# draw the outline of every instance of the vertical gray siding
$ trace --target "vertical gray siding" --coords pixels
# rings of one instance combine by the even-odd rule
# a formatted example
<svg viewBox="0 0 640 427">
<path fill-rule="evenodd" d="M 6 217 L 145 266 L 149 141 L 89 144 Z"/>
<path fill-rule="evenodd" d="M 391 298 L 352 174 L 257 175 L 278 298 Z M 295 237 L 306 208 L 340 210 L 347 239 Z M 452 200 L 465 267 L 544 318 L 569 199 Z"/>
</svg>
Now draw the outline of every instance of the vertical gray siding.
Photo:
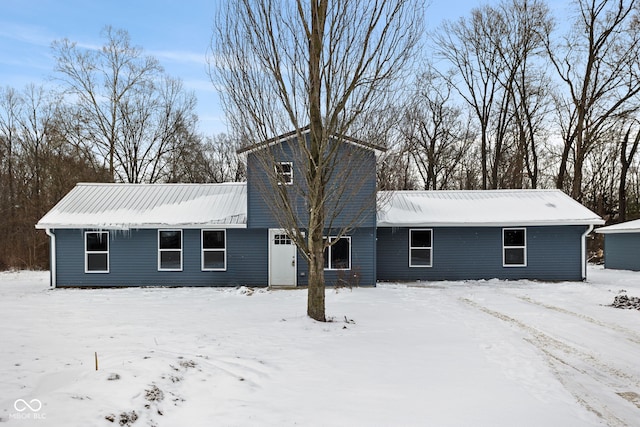
<svg viewBox="0 0 640 427">
<path fill-rule="evenodd" d="M 377 279 L 383 281 L 445 280 L 502 279 L 575 280 L 582 280 L 581 263 L 581 235 L 587 230 L 586 226 L 552 226 L 548 227 L 526 227 L 527 251 L 527 267 L 503 267 L 502 248 L 502 227 L 447 227 L 433 228 L 433 242 L 432 267 L 409 267 L 408 228 L 377 228 Z"/>
<path fill-rule="evenodd" d="M 158 246 L 156 229 L 145 229 L 126 231 L 109 231 L 109 273 L 84 273 L 84 230 L 74 229 L 59 229 L 54 231 L 56 236 L 57 286 L 232 286 L 237 285 L 264 286 L 268 285 L 268 239 L 266 230 L 227 229 L 226 233 L 227 253 L 227 271 L 201 271 L 201 229 L 183 229 L 183 270 L 178 272 L 168 271 L 158 271 Z"/>
<path fill-rule="evenodd" d="M 640 233 L 618 233 L 614 234 L 605 234 L 604 241 L 604 254 L 605 268 L 614 269 L 623 269 L 627 270 L 640 271 Z"/>
</svg>

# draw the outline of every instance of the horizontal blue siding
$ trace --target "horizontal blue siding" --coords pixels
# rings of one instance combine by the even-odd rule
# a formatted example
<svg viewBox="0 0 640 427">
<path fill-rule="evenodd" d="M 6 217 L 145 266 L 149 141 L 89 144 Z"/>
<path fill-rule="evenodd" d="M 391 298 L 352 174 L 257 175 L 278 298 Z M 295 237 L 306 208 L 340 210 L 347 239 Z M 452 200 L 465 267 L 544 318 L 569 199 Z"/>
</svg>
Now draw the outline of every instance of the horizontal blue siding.
<svg viewBox="0 0 640 427">
<path fill-rule="evenodd" d="M 84 230 L 74 229 L 54 230 L 56 236 L 57 286 L 84 286 L 88 287 L 109 286 L 233 286 L 237 285 L 264 286 L 268 285 L 268 239 L 266 230 L 226 229 L 227 259 L 227 271 L 201 271 L 201 229 L 183 229 L 183 271 L 158 271 L 158 231 L 154 229 L 145 229 L 126 231 L 109 231 L 109 273 L 85 273 L 84 256 Z"/>
<path fill-rule="evenodd" d="M 383 281 L 416 281 L 492 279 L 492 278 L 505 279 L 569 280 L 582 280 L 582 267 L 581 236 L 586 230 L 587 226 L 555 226 L 553 227 L 526 227 L 527 253 L 527 267 L 503 267 L 502 247 L 502 227 L 445 227 L 433 228 L 432 267 L 409 267 L 409 228 L 378 228 L 377 233 L 377 279 Z"/>
<path fill-rule="evenodd" d="M 374 286 L 377 280 L 388 281 L 501 279 L 581 280 L 581 236 L 586 230 L 586 226 L 561 226 L 557 227 L 527 227 L 527 267 L 502 267 L 502 228 L 475 227 L 461 228 L 445 227 L 433 228 L 433 266 L 426 268 L 409 267 L 408 228 L 359 228 L 351 233 L 351 271 L 325 271 L 325 281 L 330 286 L 341 280 L 364 286 Z M 56 237 L 57 285 L 94 287 L 107 286 L 266 286 L 268 282 L 268 229 L 230 229 L 226 231 L 227 253 L 227 271 L 201 271 L 200 230 L 183 230 L 183 272 L 157 271 L 157 230 L 110 231 L 109 273 L 84 273 L 84 230 L 71 230 L 54 230 Z M 615 251 L 626 256 L 631 261 L 640 249 L 640 236 L 620 235 L 607 235 L 605 243 L 606 268 L 640 269 L 637 265 L 615 263 Z M 298 285 L 307 285 L 308 267 L 303 256 L 298 254 Z"/>
<path fill-rule="evenodd" d="M 340 148 L 338 158 L 346 160 L 336 166 L 335 178 L 330 179 L 327 185 L 327 192 L 329 200 L 327 203 L 328 219 L 332 217 L 331 195 L 341 195 L 339 202 L 341 208 L 333 223 L 325 226 L 334 228 L 347 226 L 376 227 L 376 163 L 374 151 L 358 147 L 351 144 L 343 143 Z M 269 188 L 270 184 L 259 158 L 260 152 L 247 154 L 247 228 L 278 228 L 280 224 L 269 207 L 268 201 L 272 194 L 264 189 Z M 305 192 L 304 175 L 300 167 L 301 158 L 294 153 L 296 142 L 286 141 L 281 144 L 281 149 L 274 152 L 275 161 L 292 162 L 293 166 L 293 191 Z M 308 210 L 306 202 L 303 197 L 297 196 L 292 205 L 298 211 L 299 226 L 304 227 L 308 220 Z M 349 168 L 348 183 L 341 174 L 340 167 L 345 167 Z M 356 218 L 357 224 L 353 223 Z"/>
<path fill-rule="evenodd" d="M 605 234 L 604 241 L 604 256 L 605 268 L 614 269 L 622 269 L 627 270 L 640 271 L 640 233 L 618 233 L 614 234 Z"/>
<path fill-rule="evenodd" d="M 97 287 L 118 286 L 266 286 L 268 282 L 268 229 L 226 229 L 227 257 L 227 271 L 201 271 L 201 230 L 183 229 L 183 271 L 158 271 L 158 246 L 156 229 L 109 232 L 109 273 L 85 273 L 84 230 L 76 229 L 54 230 L 56 238 L 57 286 Z M 332 287 L 339 279 L 362 286 L 375 286 L 376 279 L 375 258 L 375 228 L 356 229 L 351 233 L 352 269 L 344 271 L 325 271 L 325 283 Z M 302 254 L 298 254 L 298 286 L 308 285 L 308 265 Z"/>
<path fill-rule="evenodd" d="M 375 228 L 359 228 L 346 235 L 351 237 L 351 270 L 325 270 L 324 274 L 326 286 L 332 286 L 339 284 L 345 285 L 345 282 L 353 286 L 375 286 L 376 280 Z M 302 254 L 298 254 L 297 272 L 298 276 L 297 281 L 298 286 L 304 286 L 308 285 L 308 264 Z M 325 235 L 333 235 L 332 233 L 326 232 Z"/>
</svg>

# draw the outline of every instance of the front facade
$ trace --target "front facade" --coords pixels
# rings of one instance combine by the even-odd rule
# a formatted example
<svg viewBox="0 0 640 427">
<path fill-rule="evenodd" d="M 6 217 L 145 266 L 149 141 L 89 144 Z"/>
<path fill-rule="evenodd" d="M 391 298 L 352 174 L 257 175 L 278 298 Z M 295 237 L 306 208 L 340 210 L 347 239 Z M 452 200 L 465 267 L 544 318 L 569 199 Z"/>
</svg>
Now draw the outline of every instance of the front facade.
<svg viewBox="0 0 640 427">
<path fill-rule="evenodd" d="M 246 230 L 246 183 L 212 184 L 92 184 L 77 184 L 36 226 L 46 230 L 51 242 L 51 281 L 53 286 L 74 286 L 89 287 L 112 286 L 232 286 L 239 285 L 262 286 L 267 273 L 266 230 Z M 257 245 L 259 241 L 265 242 L 263 246 Z"/>
<path fill-rule="evenodd" d="M 323 234 L 335 243 L 325 250 L 325 278 L 328 285 L 374 286 L 377 281 L 418 281 L 484 279 L 582 280 L 586 277 L 585 236 L 602 219 L 558 190 L 430 191 L 376 192 L 375 155 L 379 148 L 349 140 L 339 147 L 342 158 L 355 160 L 349 164 L 349 180 L 342 179 L 339 171 L 329 182 L 330 193 L 344 196 Z M 269 185 L 257 157 L 259 146 L 246 151 L 248 183 L 206 184 L 79 184 L 39 221 L 36 227 L 46 230 L 51 242 L 51 286 L 93 287 L 112 286 L 303 286 L 307 285 L 308 269 L 305 260 L 278 220 L 279 212 L 267 202 Z M 284 186 L 301 177 L 300 159 L 295 152 L 294 136 L 288 135 L 271 142 L 279 147 L 275 164 Z M 302 227 L 308 214 L 303 198 L 293 198 Z M 347 227 L 347 233 L 336 235 L 342 227 Z"/>
<path fill-rule="evenodd" d="M 376 249 L 376 160 L 375 153 L 383 148 L 369 145 L 353 139 L 337 142 L 338 157 L 344 159 L 344 163 L 335 169 L 327 184 L 327 194 L 339 194 L 336 202 L 340 207 L 331 207 L 331 197 L 327 199 L 328 210 L 337 215 L 328 214 L 327 226 L 322 233 L 328 239 L 335 240 L 339 229 L 346 228 L 352 229 L 326 250 L 325 281 L 329 284 L 359 285 L 374 286 L 376 281 L 375 253 Z M 273 140 L 270 147 L 256 146 L 241 150 L 241 154 L 246 155 L 247 173 L 247 230 L 260 230 L 268 236 L 268 279 L 266 283 L 271 286 L 307 286 L 308 266 L 305 259 L 283 229 L 278 217 L 282 214 L 271 199 L 273 177 L 269 177 L 266 172 L 265 161 L 275 164 L 284 181 L 278 184 L 290 190 L 290 199 L 297 213 L 298 225 L 304 232 L 308 219 L 308 209 L 301 193 L 306 192 L 301 164 L 305 161 L 299 150 L 295 135 L 291 134 Z M 272 152 L 266 156 L 260 151 L 267 148 Z"/>
<path fill-rule="evenodd" d="M 508 280 L 525 279 L 552 281 L 569 280 L 582 280 L 586 279 L 585 237 L 602 219 L 559 190 L 492 190 L 488 191 L 399 191 L 380 194 L 377 227 L 377 279 L 383 281 L 410 281 L 500 279 Z"/>
<path fill-rule="evenodd" d="M 477 227 L 454 227 L 378 228 L 378 260 L 377 279 L 381 281 L 418 281 L 500 279 L 510 280 L 529 279 L 549 281 L 570 280 L 582 280 L 584 275 L 581 256 L 583 235 L 589 230 L 589 226 L 575 226 Z"/>
<path fill-rule="evenodd" d="M 170 227 L 155 229 L 112 230 L 104 229 L 58 229 L 50 232 L 55 234 L 56 267 L 51 270 L 56 273 L 55 282 L 57 286 L 78 286 L 91 287 L 114 286 L 232 286 L 241 285 L 258 286 L 263 285 L 266 272 L 266 255 L 255 245 L 256 241 L 265 240 L 266 236 L 259 232 L 233 228 L 229 229 L 215 228 L 199 229 Z"/>
<path fill-rule="evenodd" d="M 636 271 L 640 271 L 640 220 L 635 220 L 596 229 L 595 231 L 604 235 L 604 267 L 610 269 L 619 269 Z"/>
</svg>

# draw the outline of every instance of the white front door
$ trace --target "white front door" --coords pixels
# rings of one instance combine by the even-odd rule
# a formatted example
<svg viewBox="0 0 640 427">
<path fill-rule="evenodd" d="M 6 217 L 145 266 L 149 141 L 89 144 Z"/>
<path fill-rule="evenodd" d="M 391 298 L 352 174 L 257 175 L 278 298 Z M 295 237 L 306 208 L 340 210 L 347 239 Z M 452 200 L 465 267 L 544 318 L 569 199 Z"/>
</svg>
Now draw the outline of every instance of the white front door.
<svg viewBox="0 0 640 427">
<path fill-rule="evenodd" d="M 296 286 L 296 246 L 284 230 L 280 229 L 269 229 L 269 286 Z"/>
</svg>

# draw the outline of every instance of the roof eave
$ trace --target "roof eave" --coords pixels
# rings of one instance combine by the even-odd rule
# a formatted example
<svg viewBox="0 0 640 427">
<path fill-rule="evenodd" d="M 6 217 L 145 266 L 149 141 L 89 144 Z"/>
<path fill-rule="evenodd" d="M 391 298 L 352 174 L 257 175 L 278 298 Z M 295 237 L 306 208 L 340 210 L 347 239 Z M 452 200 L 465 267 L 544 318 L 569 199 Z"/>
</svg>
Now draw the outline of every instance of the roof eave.
<svg viewBox="0 0 640 427">
<path fill-rule="evenodd" d="M 595 232 L 601 234 L 625 234 L 636 233 L 640 233 L 640 228 L 631 228 L 627 229 L 596 229 Z"/>
<path fill-rule="evenodd" d="M 292 139 L 298 135 L 298 131 L 292 131 L 258 143 L 249 145 L 236 150 L 236 154 L 241 155 L 246 155 L 283 142 Z M 353 144 L 368 149 L 382 153 L 387 151 L 387 148 L 374 144 L 369 143 L 355 138 L 343 135 L 338 135 L 338 138 L 348 143 Z M 308 126 L 300 129 L 300 134 L 308 134 L 310 131 Z"/>
<path fill-rule="evenodd" d="M 240 224 L 208 223 L 169 224 L 149 224 L 147 223 L 141 224 L 71 224 L 39 223 L 34 227 L 37 229 L 93 229 L 106 230 L 123 231 L 137 229 L 165 229 L 169 228 L 184 229 L 243 229 L 247 228 L 246 223 Z"/>
<path fill-rule="evenodd" d="M 404 227 L 408 228 L 413 227 L 522 227 L 545 226 L 590 225 L 600 225 L 605 222 L 596 218 L 591 220 L 577 220 L 555 221 L 523 221 L 519 222 L 515 221 L 497 222 L 403 222 L 377 221 L 377 227 Z"/>
</svg>

